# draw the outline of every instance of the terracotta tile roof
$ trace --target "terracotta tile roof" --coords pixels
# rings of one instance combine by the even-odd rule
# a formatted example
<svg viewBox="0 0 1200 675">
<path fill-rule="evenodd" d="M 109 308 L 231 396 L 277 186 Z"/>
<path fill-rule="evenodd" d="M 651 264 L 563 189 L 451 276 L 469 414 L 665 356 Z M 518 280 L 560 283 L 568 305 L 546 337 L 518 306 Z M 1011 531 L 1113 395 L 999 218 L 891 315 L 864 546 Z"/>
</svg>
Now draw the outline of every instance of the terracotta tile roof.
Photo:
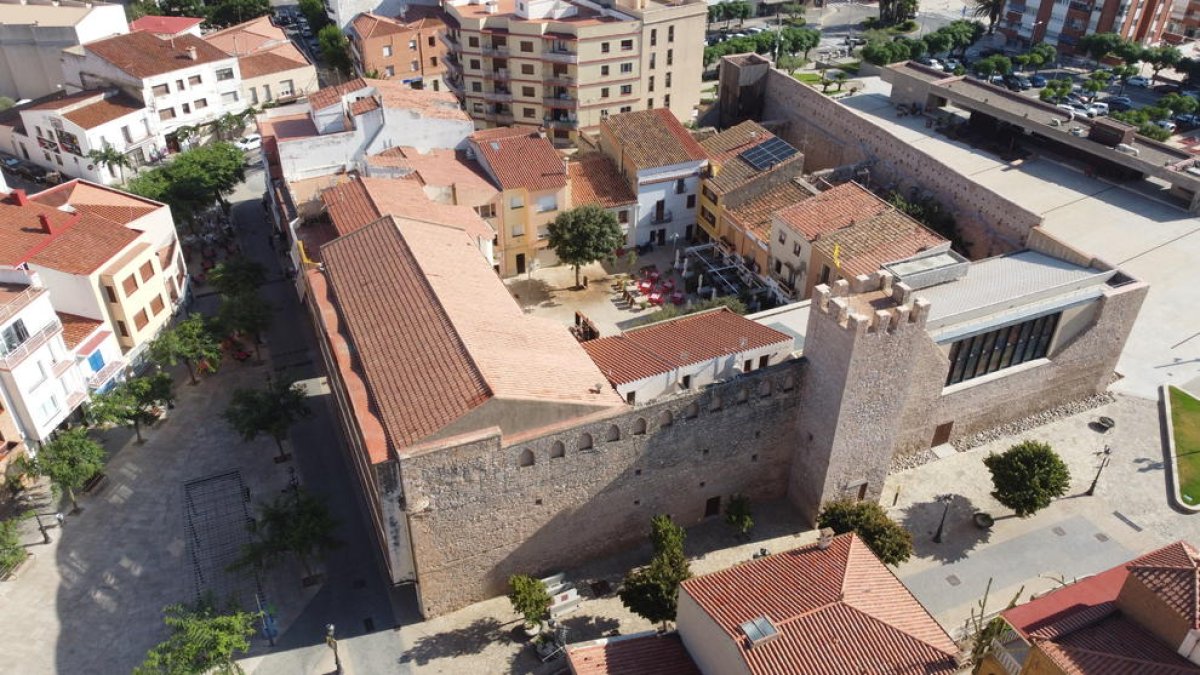
<svg viewBox="0 0 1200 675">
<path fill-rule="evenodd" d="M 404 110 L 417 112 L 423 118 L 459 120 L 468 123 L 472 120 L 462 109 L 455 95 L 448 91 L 434 91 L 430 89 L 413 89 L 398 80 L 385 80 L 367 79 L 367 83 L 375 88 L 382 99 L 383 108 L 393 110 Z"/>
<path fill-rule="evenodd" d="M 1200 555 L 1190 546 L 1183 542 L 1178 542 L 1128 564 L 1129 574 L 1137 579 L 1155 594 L 1193 629 L 1200 629 Z"/>
<path fill-rule="evenodd" d="M 406 24 L 395 19 L 377 15 L 370 12 L 364 12 L 355 17 L 351 24 L 354 31 L 361 39 L 368 39 L 374 37 L 383 37 L 406 33 L 414 30 Z"/>
<path fill-rule="evenodd" d="M 85 129 L 91 129 L 100 125 L 143 110 L 145 105 L 126 94 L 122 93 L 115 96 L 109 97 L 63 113 L 63 117 Z"/>
<path fill-rule="evenodd" d="M 775 137 L 771 132 L 752 121 L 746 121 L 700 142 L 709 158 L 712 174 L 704 183 L 717 194 L 724 194 L 765 174 L 779 171 L 798 175 L 802 172 L 804 157 L 798 152 L 785 160 L 766 169 L 759 169 L 743 159 L 740 154 Z"/>
<path fill-rule="evenodd" d="M 431 201 L 425 194 L 419 181 L 409 178 L 393 179 L 363 177 L 340 184 L 321 193 L 321 199 L 325 204 L 335 228 L 341 237 L 386 216 L 393 215 L 434 223 L 467 232 L 473 237 L 491 239 L 495 234 L 471 207 L 443 204 Z"/>
<path fill-rule="evenodd" d="M 954 642 L 902 584 L 853 533 L 836 537 L 827 549 L 821 550 L 816 544 L 737 565 L 726 570 L 684 581 L 681 586 L 734 642 L 750 673 L 815 673 L 842 674 L 915 672 L 946 675 L 957 671 Z M 779 632 L 779 638 L 751 647 L 739 628 L 743 622 L 766 615 Z"/>
<path fill-rule="evenodd" d="M 775 136 L 771 132 L 752 120 L 748 120 L 704 139 L 700 143 L 710 161 L 723 163 L 743 152 L 762 143 Z"/>
<path fill-rule="evenodd" d="M 854 276 L 873 273 L 887 263 L 902 260 L 946 243 L 947 240 L 899 210 L 885 212 L 837 231 L 819 237 L 813 244 L 814 248 L 832 258 L 836 246 L 843 276 Z"/>
<path fill-rule="evenodd" d="M 454 187 L 461 201 L 462 191 L 467 190 L 484 195 L 497 195 L 498 191 L 477 161 L 467 158 L 465 151 L 438 148 L 425 150 L 409 147 L 397 146 L 367 158 L 368 164 L 381 167 L 408 169 L 414 172 L 423 185 L 438 187 Z"/>
<path fill-rule="evenodd" d="M 678 634 L 674 633 L 663 635 L 648 633 L 598 640 L 568 647 L 567 660 L 573 675 L 700 675 L 701 672 L 686 650 Z"/>
<path fill-rule="evenodd" d="M 367 83 L 363 78 L 357 78 L 344 83 L 320 89 L 308 95 L 308 102 L 313 110 L 319 110 L 337 104 L 343 96 L 369 87 Z"/>
<path fill-rule="evenodd" d="M 707 159 L 705 151 L 692 137 L 687 130 L 670 111 L 664 108 L 611 115 L 601 123 L 602 132 L 608 132 L 619 145 L 622 153 L 639 169 L 656 168 Z"/>
<path fill-rule="evenodd" d="M 891 209 L 891 206 L 857 183 L 849 182 L 834 187 L 811 198 L 779 212 L 778 217 L 781 222 L 812 241 L 822 234 L 843 228 L 855 221 L 865 219 Z"/>
<path fill-rule="evenodd" d="M 21 107 L 22 110 L 61 110 L 73 105 L 91 101 L 104 95 L 103 91 L 92 89 L 69 94 L 59 93 L 38 99 Z"/>
<path fill-rule="evenodd" d="M 63 327 L 63 339 L 67 348 L 73 350 L 81 343 L 92 334 L 102 325 L 101 321 L 63 312 L 56 312 Z"/>
<path fill-rule="evenodd" d="M 606 208 L 611 208 L 636 203 L 637 197 L 611 158 L 601 153 L 595 152 L 576 156 L 567 165 L 571 186 L 571 207 L 587 204 L 597 204 Z"/>
<path fill-rule="evenodd" d="M 327 277 L 357 355 L 369 393 L 392 445 L 401 449 L 434 435 L 494 398 L 530 405 L 540 402 L 559 407 L 561 418 L 624 404 L 609 388 L 593 388 L 603 378 L 568 331 L 557 323 L 525 315 L 464 231 L 406 219 L 386 217 L 326 244 L 322 250 Z M 517 417 L 507 416 L 500 423 L 502 430 Z M 469 431 L 469 422 L 455 428 L 459 432 Z"/>
<path fill-rule="evenodd" d="M 103 267 L 137 238 L 139 232 L 125 226 L 138 218 L 163 206 L 131 195 L 78 180 L 74 180 L 30 197 L 25 205 L 19 207 L 11 194 L 0 203 L 0 264 L 13 265 L 29 262 L 70 274 L 89 274 Z M 39 217 L 44 215 L 50 222 L 52 232 L 46 232 Z M 69 207 L 70 211 L 60 209 L 65 205 Z"/>
<path fill-rule="evenodd" d="M 291 48 L 299 58 L 290 58 L 283 53 L 272 51 L 242 57 L 238 57 L 239 71 L 243 80 L 256 78 L 266 75 L 293 70 L 309 65 L 303 58 L 298 50 Z"/>
<path fill-rule="evenodd" d="M 519 134 L 502 135 L 476 132 L 469 138 L 477 155 L 504 190 L 523 188 L 530 191 L 557 189 L 566 186 L 566 171 L 564 160 L 552 143 L 537 132 L 525 129 Z"/>
<path fill-rule="evenodd" d="M 1120 614 L 1112 614 L 1080 629 L 1052 640 L 1034 640 L 1039 648 L 1068 675 L 1179 675 L 1200 673 L 1200 667 L 1188 661 L 1131 620 Z"/>
<path fill-rule="evenodd" d="M 291 42 L 283 30 L 271 24 L 269 16 L 263 16 L 204 35 L 203 40 L 230 55 L 250 55 L 286 43 Z"/>
<path fill-rule="evenodd" d="M 727 209 L 726 216 L 733 224 L 743 230 L 752 233 L 760 242 L 770 244 L 771 219 L 772 215 L 783 209 L 813 196 L 813 192 L 795 181 L 788 181 L 773 188 L 735 208 Z"/>
<path fill-rule="evenodd" d="M 169 35 L 176 35 L 192 28 L 204 22 L 204 18 L 167 16 L 144 16 L 129 23 L 129 30 L 134 31 L 142 31 L 154 34 Z"/>
<path fill-rule="evenodd" d="M 136 78 L 142 79 L 197 65 L 232 58 L 227 54 L 194 35 L 186 34 L 167 41 L 147 32 L 134 32 L 88 43 L 82 46 L 88 51 L 107 61 L 124 72 Z M 195 47 L 197 60 L 190 59 L 188 47 Z"/>
<path fill-rule="evenodd" d="M 791 336 L 743 317 L 725 308 L 688 315 L 627 331 L 619 335 L 582 342 L 584 349 L 614 386 L 636 381 L 680 367 L 779 343 L 782 349 L 793 344 Z"/>
<path fill-rule="evenodd" d="M 350 104 L 350 111 L 351 115 L 356 116 L 375 110 L 379 109 L 380 106 L 378 100 L 373 97 L 367 97 L 356 100 Z"/>
</svg>

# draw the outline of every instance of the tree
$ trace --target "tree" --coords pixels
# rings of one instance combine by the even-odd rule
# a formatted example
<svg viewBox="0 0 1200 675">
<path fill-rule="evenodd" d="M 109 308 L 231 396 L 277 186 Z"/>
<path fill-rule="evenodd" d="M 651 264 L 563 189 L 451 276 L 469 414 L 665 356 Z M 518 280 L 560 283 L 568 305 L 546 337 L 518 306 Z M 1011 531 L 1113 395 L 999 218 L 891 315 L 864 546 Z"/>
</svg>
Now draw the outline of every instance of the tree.
<svg viewBox="0 0 1200 675">
<path fill-rule="evenodd" d="M 970 10 L 973 17 L 984 19 L 988 20 L 987 32 L 988 36 L 994 34 L 994 28 L 1004 10 L 1007 0 L 972 0 L 973 7 Z"/>
<path fill-rule="evenodd" d="M 353 66 L 348 52 L 349 46 L 348 40 L 344 33 L 335 25 L 327 25 L 318 31 L 317 36 L 320 49 L 324 58 L 330 65 L 344 75 L 348 75 L 352 70 Z"/>
<path fill-rule="evenodd" d="M 13 518 L 8 520 L 0 521 L 0 575 L 11 570 L 25 559 L 27 552 L 20 542 L 19 519 Z"/>
<path fill-rule="evenodd" d="M 155 15 L 193 17 L 198 18 L 206 18 L 209 11 L 202 0 L 158 0 L 157 11 L 149 12 Z"/>
<path fill-rule="evenodd" d="M 789 75 L 794 75 L 795 71 L 803 67 L 808 62 L 804 58 L 793 54 L 789 54 L 780 57 L 777 63 L 777 67 L 788 72 Z"/>
<path fill-rule="evenodd" d="M 260 346 L 262 333 L 271 326 L 273 307 L 256 292 L 249 292 L 230 296 L 224 296 L 218 311 L 218 323 L 228 332 L 251 336 L 254 346 L 256 359 L 261 361 Z"/>
<path fill-rule="evenodd" d="M 169 638 L 151 649 L 143 663 L 134 670 L 134 675 L 203 675 L 207 673 L 243 673 L 242 669 L 232 660 L 235 652 L 245 653 L 249 651 L 251 638 L 255 632 L 255 622 L 261 615 L 234 609 L 219 614 L 210 599 L 204 599 L 192 606 L 177 604 L 164 608 L 164 622 L 171 630 Z"/>
<path fill-rule="evenodd" d="M 726 506 L 725 517 L 726 523 L 741 535 L 746 536 L 753 527 L 753 519 L 749 499 L 742 494 L 732 496 Z"/>
<path fill-rule="evenodd" d="M 142 444 L 141 425 L 151 423 L 157 418 L 152 411 L 153 407 L 172 398 L 173 380 L 169 374 L 161 370 L 151 375 L 132 378 L 118 384 L 107 392 L 95 394 L 88 405 L 88 414 L 95 423 L 108 423 L 133 427 L 138 442 Z"/>
<path fill-rule="evenodd" d="M 266 279 L 266 269 L 262 264 L 243 256 L 237 256 L 228 259 L 218 264 L 209 271 L 208 280 L 221 296 L 232 296 L 255 292 L 263 285 Z"/>
<path fill-rule="evenodd" d="M 1027 517 L 1048 506 L 1054 498 L 1063 496 L 1070 487 L 1070 473 L 1066 465 L 1047 443 L 1035 441 L 1023 441 L 1001 454 L 991 453 L 983 462 L 992 475 L 994 490 L 991 495 L 1003 505 L 1014 510 L 1018 517 Z"/>
<path fill-rule="evenodd" d="M 1190 96 L 1186 96 L 1175 93 L 1171 93 L 1166 95 L 1157 102 L 1156 107 L 1164 108 L 1176 115 L 1181 114 L 1192 113 L 1197 110 L 1197 99 Z"/>
<path fill-rule="evenodd" d="M 100 149 L 93 149 L 88 154 L 88 158 L 97 164 L 111 171 L 116 166 L 120 171 L 120 181 L 124 183 L 124 169 L 130 167 L 130 162 L 127 156 L 123 154 L 114 147 L 107 145 Z"/>
<path fill-rule="evenodd" d="M 1039 94 L 1040 100 L 1056 103 L 1060 103 L 1070 94 L 1073 89 L 1073 82 L 1069 79 L 1061 78 L 1049 81 Z"/>
<path fill-rule="evenodd" d="M 897 565 L 909 559 L 912 552 L 912 534 L 888 517 L 883 508 L 875 502 L 841 500 L 827 503 L 818 516 L 818 528 L 830 527 L 837 534 L 856 532 L 881 561 L 890 565 Z"/>
<path fill-rule="evenodd" d="M 208 23 L 216 27 L 223 27 L 235 25 L 271 13 L 270 5 L 268 0 L 222 0 L 211 8 Z"/>
<path fill-rule="evenodd" d="M 1122 65 L 1113 69 L 1113 75 L 1121 85 L 1120 92 L 1123 94 L 1130 78 L 1136 76 L 1140 71 L 1139 67 L 1132 65 Z"/>
<path fill-rule="evenodd" d="M 197 366 L 204 364 L 209 368 L 215 369 L 221 358 L 220 344 L 213 335 L 203 316 L 197 313 L 181 321 L 177 325 L 162 332 L 150 345 L 149 350 L 150 358 L 160 365 L 173 366 L 182 360 L 187 367 L 192 384 L 197 384 Z"/>
<path fill-rule="evenodd" d="M 231 402 L 224 413 L 225 420 L 247 441 L 252 441 L 260 434 L 267 434 L 275 441 L 279 452 L 278 461 L 284 461 L 287 456 L 284 452 L 282 443 L 292 425 L 301 420 L 310 417 L 312 413 L 305 400 L 306 395 L 303 389 L 289 380 L 275 379 L 268 382 L 267 388 L 262 390 L 240 388 L 234 391 Z"/>
<path fill-rule="evenodd" d="M 194 221 L 197 214 L 209 208 L 214 201 L 225 203 L 224 197 L 244 180 L 245 153 L 229 143 L 220 142 L 178 153 L 173 161 L 165 166 L 143 172 L 129 182 L 125 189 L 135 194 L 168 204 L 175 219 L 187 222 Z"/>
<path fill-rule="evenodd" d="M 1161 45 L 1146 49 L 1143 54 L 1142 59 L 1151 65 L 1152 69 L 1152 80 L 1157 80 L 1160 71 L 1165 68 L 1172 67 L 1179 63 L 1182 58 L 1182 53 L 1177 47 L 1170 45 Z"/>
<path fill-rule="evenodd" d="M 597 205 L 589 204 L 560 213 L 548 227 L 549 247 L 555 251 L 560 260 L 574 267 L 576 288 L 580 286 L 579 275 L 581 266 L 608 257 L 624 243 L 624 237 L 616 218 L 612 213 Z"/>
<path fill-rule="evenodd" d="M 324 4 L 322 0 L 300 0 L 298 4 L 299 11 L 307 20 L 312 30 L 318 31 L 322 28 L 330 23 Z"/>
<path fill-rule="evenodd" d="M 107 458 L 104 448 L 90 438 L 85 427 L 78 427 L 60 432 L 44 445 L 30 462 L 32 472 L 48 478 L 56 488 L 66 493 L 72 504 L 73 510 L 79 510 L 74 491 L 80 488 L 89 480 L 102 471 Z"/>
<path fill-rule="evenodd" d="M 729 19 L 737 19 L 739 22 L 739 27 L 744 24 L 744 20 L 752 16 L 752 9 L 750 3 L 745 0 L 734 0 L 728 3 Z"/>
<path fill-rule="evenodd" d="M 1092 57 L 1098 67 L 1102 60 L 1122 48 L 1125 42 L 1117 33 L 1093 33 L 1084 36 L 1078 41 L 1077 48 Z"/>
<path fill-rule="evenodd" d="M 545 616 L 552 600 L 544 584 L 539 580 L 529 575 L 511 575 L 508 580 L 510 590 L 508 597 L 515 612 L 523 617 L 527 626 L 534 626 L 540 623 Z"/>
<path fill-rule="evenodd" d="M 923 40 L 925 42 L 928 53 L 935 55 L 940 55 L 950 50 L 953 46 L 953 41 L 949 34 L 942 32 L 934 32 L 924 37 Z"/>
<path fill-rule="evenodd" d="M 834 82 L 835 82 L 837 91 L 841 91 L 842 88 L 845 82 L 848 78 L 848 74 L 844 71 L 838 70 L 834 72 L 832 77 Z"/>
<path fill-rule="evenodd" d="M 148 15 L 153 15 L 161 11 L 153 0 L 134 0 L 125 5 L 125 11 L 127 22 L 131 22 Z"/>
<path fill-rule="evenodd" d="M 657 515 L 651 521 L 651 542 L 654 554 L 649 565 L 632 571 L 626 575 L 618 595 L 626 607 L 647 620 L 665 625 L 675 618 L 679 583 L 691 577 L 690 567 L 683 549 L 685 534 L 682 528 L 675 524 L 668 515 Z"/>
<path fill-rule="evenodd" d="M 805 14 L 805 7 L 802 3 L 796 2 L 788 2 L 783 4 L 780 8 L 784 14 L 788 17 L 788 21 L 789 25 L 799 25 L 803 23 L 803 18 Z"/>
<path fill-rule="evenodd" d="M 298 487 L 289 494 L 280 495 L 270 504 L 261 504 L 259 508 L 259 519 L 252 529 L 257 535 L 257 540 L 244 546 L 241 557 L 229 567 L 235 569 L 244 567 L 263 568 L 272 566 L 281 558 L 289 554 L 295 555 L 304 569 L 306 577 L 313 577 L 310 559 L 338 547 L 342 544 L 333 534 L 339 524 L 329 512 L 325 502 Z"/>
</svg>

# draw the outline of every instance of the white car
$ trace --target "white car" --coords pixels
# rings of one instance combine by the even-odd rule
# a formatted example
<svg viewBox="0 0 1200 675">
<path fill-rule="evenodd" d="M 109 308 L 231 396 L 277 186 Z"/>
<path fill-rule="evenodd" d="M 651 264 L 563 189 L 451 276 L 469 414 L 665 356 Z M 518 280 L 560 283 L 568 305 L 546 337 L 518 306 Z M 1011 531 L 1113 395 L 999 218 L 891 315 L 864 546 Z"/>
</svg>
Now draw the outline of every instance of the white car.
<svg viewBox="0 0 1200 675">
<path fill-rule="evenodd" d="M 234 143 L 235 146 L 244 151 L 248 151 L 260 149 L 262 144 L 262 139 L 261 135 L 255 134 L 251 134 L 238 139 Z"/>
<path fill-rule="evenodd" d="M 1144 88 L 1150 86 L 1150 80 L 1143 76 L 1135 76 L 1127 79 L 1127 84 L 1132 86 Z"/>
<path fill-rule="evenodd" d="M 1087 106 L 1094 110 L 1096 115 L 1109 115 L 1109 107 L 1107 103 L 1101 102 L 1090 102 Z"/>
<path fill-rule="evenodd" d="M 1176 123 L 1172 121 L 1168 120 L 1159 120 L 1154 123 L 1161 128 L 1173 133 L 1176 131 L 1177 127 Z"/>
</svg>

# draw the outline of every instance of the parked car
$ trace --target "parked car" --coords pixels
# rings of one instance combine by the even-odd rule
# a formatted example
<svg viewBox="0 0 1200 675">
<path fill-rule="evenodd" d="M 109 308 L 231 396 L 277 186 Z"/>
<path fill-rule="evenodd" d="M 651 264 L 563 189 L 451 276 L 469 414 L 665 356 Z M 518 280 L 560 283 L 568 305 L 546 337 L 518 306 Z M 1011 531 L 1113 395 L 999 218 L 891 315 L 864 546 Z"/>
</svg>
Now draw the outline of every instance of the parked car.
<svg viewBox="0 0 1200 675">
<path fill-rule="evenodd" d="M 1153 87 L 1152 91 L 1162 94 L 1180 93 L 1182 89 L 1179 84 L 1171 83 L 1163 83 Z"/>
<path fill-rule="evenodd" d="M 1093 102 L 1087 105 L 1094 111 L 1096 115 L 1106 115 L 1110 112 L 1110 107 L 1107 103 L 1101 102 Z"/>
<path fill-rule="evenodd" d="M 0 166 L 7 170 L 15 172 L 16 167 L 20 164 L 20 160 L 13 156 L 5 154 L 0 156 Z"/>
<path fill-rule="evenodd" d="M 262 139 L 261 135 L 255 134 L 250 134 L 234 141 L 235 146 L 244 151 L 256 150 L 261 148 L 262 143 Z"/>
<path fill-rule="evenodd" d="M 1084 115 L 1089 118 L 1095 117 L 1097 114 L 1097 110 L 1090 105 L 1078 103 L 1071 103 L 1070 106 L 1077 115 Z"/>
<path fill-rule="evenodd" d="M 28 161 L 20 160 L 14 168 L 14 173 L 19 176 L 36 182 L 40 182 L 44 180 L 49 172 L 48 170 L 41 166 Z"/>
<path fill-rule="evenodd" d="M 1161 128 L 1173 133 L 1176 131 L 1177 127 L 1176 123 L 1170 120 L 1159 120 L 1154 123 Z"/>
<path fill-rule="evenodd" d="M 1188 113 L 1190 114 L 1180 114 L 1174 117 L 1174 121 L 1179 125 L 1188 128 L 1194 128 L 1200 126 L 1200 115 Z"/>
<path fill-rule="evenodd" d="M 1135 76 L 1128 79 L 1126 83 L 1131 86 L 1140 87 L 1144 88 L 1150 86 L 1150 80 L 1143 76 Z"/>
<path fill-rule="evenodd" d="M 1135 107 L 1131 102 L 1117 101 L 1109 101 L 1107 104 L 1110 111 L 1123 112 L 1131 110 Z"/>
<path fill-rule="evenodd" d="M 949 58 L 943 61 L 942 65 L 942 69 L 947 72 L 952 72 L 956 69 L 962 66 L 962 65 L 957 59 Z"/>
<path fill-rule="evenodd" d="M 1048 84 L 1048 80 L 1044 76 L 1037 74 L 1028 77 L 1032 87 L 1037 87 L 1039 88 L 1044 87 Z"/>
</svg>

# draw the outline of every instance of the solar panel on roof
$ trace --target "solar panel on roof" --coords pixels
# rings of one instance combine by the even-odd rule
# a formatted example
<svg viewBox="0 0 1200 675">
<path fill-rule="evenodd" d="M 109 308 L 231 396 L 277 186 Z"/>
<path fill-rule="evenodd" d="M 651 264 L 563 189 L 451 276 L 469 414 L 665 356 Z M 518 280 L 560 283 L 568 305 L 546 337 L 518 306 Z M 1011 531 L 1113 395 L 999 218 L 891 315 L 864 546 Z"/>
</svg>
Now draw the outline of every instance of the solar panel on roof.
<svg viewBox="0 0 1200 675">
<path fill-rule="evenodd" d="M 757 170 L 761 171 L 772 167 L 788 159 L 797 153 L 797 149 L 777 137 L 772 137 L 766 141 L 739 154 L 739 156 Z"/>
</svg>

